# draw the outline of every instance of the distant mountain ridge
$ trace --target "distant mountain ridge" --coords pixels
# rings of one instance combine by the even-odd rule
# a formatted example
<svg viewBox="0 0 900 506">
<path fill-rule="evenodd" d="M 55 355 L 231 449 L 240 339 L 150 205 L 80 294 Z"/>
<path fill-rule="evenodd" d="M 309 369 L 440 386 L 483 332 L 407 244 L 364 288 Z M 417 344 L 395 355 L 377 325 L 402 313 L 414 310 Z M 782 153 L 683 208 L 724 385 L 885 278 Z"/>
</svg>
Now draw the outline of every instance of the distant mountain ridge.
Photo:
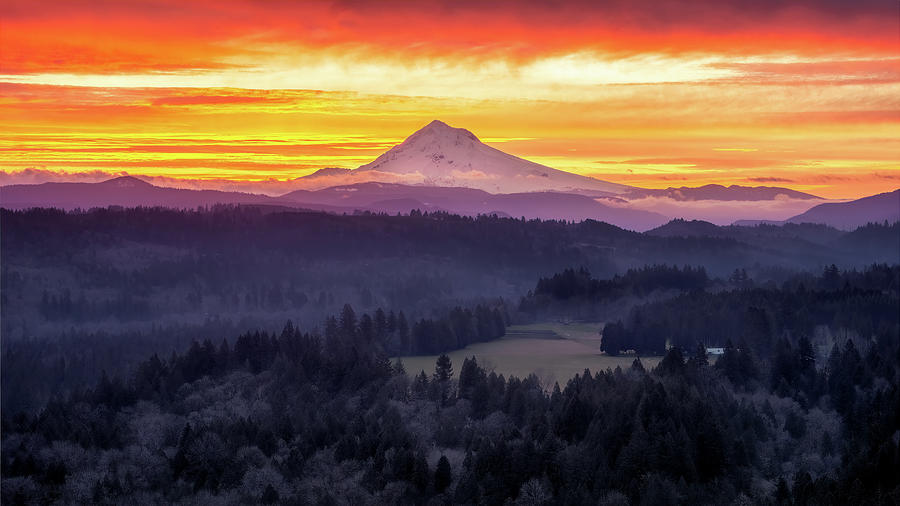
<svg viewBox="0 0 900 506">
<path fill-rule="evenodd" d="M 435 120 L 417 131 L 369 163 L 354 169 L 327 167 L 290 181 L 279 182 L 280 191 L 293 187 L 303 188 L 279 196 L 216 190 L 200 190 L 160 187 L 129 175 L 97 183 L 45 183 L 33 185 L 11 185 L 0 188 L 0 205 L 11 208 L 37 207 L 84 208 L 115 206 L 160 206 L 186 208 L 224 204 L 279 206 L 342 213 L 360 210 L 395 214 L 417 209 L 424 211 L 445 211 L 463 215 L 490 214 L 529 218 L 575 220 L 595 219 L 633 230 L 645 230 L 663 225 L 672 217 L 700 219 L 727 225 L 740 217 L 755 221 L 777 219 L 823 219 L 807 213 L 795 215 L 812 207 L 820 197 L 786 188 L 709 185 L 693 188 L 644 189 L 605 181 L 555 169 L 513 156 L 483 143 L 470 131 Z M 865 219 L 881 221 L 884 213 L 876 212 Z"/>
<path fill-rule="evenodd" d="M 820 204 L 801 214 L 785 220 L 790 223 L 822 223 L 841 229 L 848 230 L 857 228 L 871 222 L 894 222 L 900 220 L 900 189 L 875 195 L 848 202 Z"/>
<path fill-rule="evenodd" d="M 96 183 L 74 182 L 52 182 L 30 185 L 12 185 L 0 187 L 0 205 L 12 208 L 41 207 L 56 207 L 66 209 L 117 206 L 133 207 L 138 206 L 159 206 L 189 208 L 225 203 L 236 204 L 251 204 L 270 203 L 273 199 L 267 196 L 255 194 L 214 190 L 196 190 L 160 187 L 132 176 L 123 176 Z"/>
<path fill-rule="evenodd" d="M 719 226 L 700 220 L 686 220 L 676 219 L 654 229 L 648 230 L 644 235 L 671 239 L 702 238 L 725 239 L 753 246 L 759 252 L 771 251 L 774 245 L 783 250 L 795 251 L 807 260 L 814 258 L 822 251 L 834 248 L 845 252 L 848 256 L 859 255 L 869 255 L 874 261 L 891 263 L 895 263 L 900 256 L 900 221 L 886 227 L 881 223 L 861 227 L 849 232 L 825 224 L 803 223 L 761 224 L 753 226 L 743 226 L 739 225 Z"/>
<path fill-rule="evenodd" d="M 557 192 L 533 192 L 502 194 L 493 194 L 478 189 L 435 186 L 419 186 L 371 182 L 339 186 L 314 191 L 300 190 L 283 195 L 281 199 L 291 200 L 300 203 L 310 203 L 348 206 L 367 209 L 381 209 L 385 202 L 419 202 L 419 210 L 444 210 L 462 215 L 495 214 L 531 218 L 576 220 L 593 219 L 607 222 L 633 230 L 645 230 L 665 222 L 667 218 L 660 214 L 640 210 L 607 206 L 590 197 L 581 195 Z"/>
<path fill-rule="evenodd" d="M 753 201 L 774 200 L 778 198 L 805 199 L 821 199 L 821 197 L 806 193 L 779 187 L 758 186 L 752 187 L 737 185 L 726 186 L 715 184 L 710 184 L 698 187 L 681 187 L 677 188 L 671 187 L 664 189 L 651 189 L 635 188 L 620 195 L 622 198 L 635 199 L 650 197 L 663 197 L 678 201 L 716 200 L 721 201 Z"/>
<path fill-rule="evenodd" d="M 45 183 L 34 185 L 12 185 L 0 188 L 0 205 L 7 208 L 54 207 L 66 209 L 118 206 L 157 206 L 185 208 L 223 204 L 280 206 L 337 213 L 352 213 L 357 210 L 392 213 L 407 213 L 414 209 L 425 211 L 445 211 L 463 215 L 492 214 L 529 218 L 575 220 L 592 219 L 639 231 L 657 226 L 668 220 L 665 216 L 647 211 L 610 207 L 582 195 L 553 192 L 537 192 L 510 194 L 491 194 L 481 190 L 465 188 L 417 186 L 381 183 L 363 183 L 328 188 L 314 191 L 300 190 L 278 197 L 244 193 L 159 187 L 134 177 L 127 176 L 96 183 Z"/>
<path fill-rule="evenodd" d="M 811 208 L 805 212 L 782 221 L 764 220 L 739 220 L 733 223 L 738 226 L 779 225 L 787 223 L 793 223 L 797 224 L 808 223 L 827 225 L 842 230 L 852 230 L 870 223 L 895 222 L 900 221 L 900 189 L 870 196 L 847 202 L 832 202 L 820 204 Z"/>
<path fill-rule="evenodd" d="M 721 235 L 723 229 L 702 221 L 669 220 L 666 216 L 658 213 L 622 206 L 619 198 L 597 198 L 582 194 L 559 192 L 534 192 L 494 194 L 479 189 L 370 182 L 330 187 L 320 190 L 299 190 L 277 197 L 248 193 L 159 187 L 132 176 L 125 176 L 97 183 L 48 183 L 0 187 L 0 205 L 7 208 L 52 207 L 67 209 L 115 206 L 157 206 L 183 208 L 220 204 L 276 206 L 336 213 L 352 213 L 358 210 L 393 214 L 406 213 L 414 209 L 431 212 L 442 211 L 463 215 L 496 214 L 503 216 L 549 219 L 576 220 L 593 219 L 636 231 L 655 229 L 651 233 L 655 235 L 678 236 Z M 797 223 L 820 223 L 847 230 L 872 222 L 900 221 L 900 190 L 850 202 L 821 204 L 802 214 L 781 222 L 741 220 L 734 225 L 745 225 Z"/>
</svg>

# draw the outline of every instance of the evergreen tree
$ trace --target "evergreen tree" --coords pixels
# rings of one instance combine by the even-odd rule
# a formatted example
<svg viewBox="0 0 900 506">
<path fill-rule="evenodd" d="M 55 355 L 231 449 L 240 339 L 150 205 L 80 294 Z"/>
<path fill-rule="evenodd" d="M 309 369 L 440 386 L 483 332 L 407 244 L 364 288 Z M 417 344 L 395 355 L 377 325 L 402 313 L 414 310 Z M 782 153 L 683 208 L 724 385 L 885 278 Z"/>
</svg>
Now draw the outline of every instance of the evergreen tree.
<svg viewBox="0 0 900 506">
<path fill-rule="evenodd" d="M 694 366 L 700 368 L 706 367 L 709 364 L 707 354 L 706 347 L 702 342 L 698 342 L 695 348 L 694 354 L 691 358 L 691 361 Z"/>
<path fill-rule="evenodd" d="M 424 493 L 428 487 L 430 479 L 429 467 L 424 454 L 421 450 L 416 453 L 413 467 L 412 478 L 412 482 L 418 489 L 420 493 Z"/>
<path fill-rule="evenodd" d="M 453 375 L 453 371 L 451 359 L 445 354 L 441 354 L 436 361 L 434 375 L 433 377 L 435 381 L 444 383 L 449 381 Z"/>
<path fill-rule="evenodd" d="M 433 377 L 432 387 L 437 391 L 437 400 L 439 400 L 442 406 L 447 404 L 450 398 L 450 381 L 453 375 L 452 364 L 450 358 L 445 354 L 441 354 L 436 361 L 435 370 Z"/>
<path fill-rule="evenodd" d="M 448 488 L 452 481 L 452 470 L 449 462 L 446 456 L 442 455 L 437 464 L 434 475 L 434 485 L 436 492 L 441 493 Z"/>
<path fill-rule="evenodd" d="M 340 331 L 343 338 L 349 342 L 356 342 L 357 324 L 356 315 L 350 304 L 345 304 L 340 315 Z"/>
<path fill-rule="evenodd" d="M 656 368 L 656 372 L 661 375 L 678 375 L 684 372 L 685 363 L 683 354 L 680 347 L 675 346 L 669 349 L 669 350 Z"/>
<path fill-rule="evenodd" d="M 400 311 L 397 316 L 396 331 L 402 354 L 407 354 L 413 351 L 411 346 L 409 326 L 403 311 Z"/>
</svg>

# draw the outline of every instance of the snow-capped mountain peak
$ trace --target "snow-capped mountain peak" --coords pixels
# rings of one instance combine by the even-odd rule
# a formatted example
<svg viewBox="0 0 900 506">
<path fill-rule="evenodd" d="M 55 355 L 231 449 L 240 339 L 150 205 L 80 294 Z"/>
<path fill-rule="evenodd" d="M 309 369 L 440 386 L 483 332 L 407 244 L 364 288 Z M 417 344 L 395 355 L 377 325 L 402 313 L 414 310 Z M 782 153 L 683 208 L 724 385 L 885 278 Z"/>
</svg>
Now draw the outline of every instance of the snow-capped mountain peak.
<svg viewBox="0 0 900 506">
<path fill-rule="evenodd" d="M 589 190 L 616 193 L 627 191 L 629 187 L 555 169 L 510 155 L 483 143 L 471 132 L 462 128 L 454 128 L 438 120 L 434 120 L 370 163 L 359 167 L 358 171 L 374 171 L 402 176 L 407 183 L 435 186 L 451 186 L 475 188 L 494 193 L 517 193 L 521 192 Z"/>
<path fill-rule="evenodd" d="M 434 120 L 427 125 L 414 133 L 405 140 L 401 145 L 414 145 L 420 148 L 425 148 L 431 146 L 435 147 L 439 149 L 442 144 L 451 144 L 457 147 L 465 145 L 473 145 L 482 143 L 471 131 L 465 129 L 452 127 L 445 123 L 439 120 Z"/>
</svg>

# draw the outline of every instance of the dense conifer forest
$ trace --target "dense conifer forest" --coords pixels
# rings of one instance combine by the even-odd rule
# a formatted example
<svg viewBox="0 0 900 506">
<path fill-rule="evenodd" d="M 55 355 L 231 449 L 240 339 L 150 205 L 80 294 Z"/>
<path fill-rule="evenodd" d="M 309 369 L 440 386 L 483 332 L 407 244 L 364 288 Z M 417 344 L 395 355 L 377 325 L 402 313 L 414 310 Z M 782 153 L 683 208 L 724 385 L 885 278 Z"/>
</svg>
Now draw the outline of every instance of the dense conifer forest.
<svg viewBox="0 0 900 506">
<path fill-rule="evenodd" d="M 323 335 L 301 331 L 289 322 L 280 333 L 250 332 L 230 340 L 194 342 L 183 354 L 153 355 L 124 377 L 103 375 L 93 386 L 55 397 L 37 413 L 3 414 L 3 501 L 9 504 L 32 502 L 154 503 L 163 502 L 357 503 L 602 504 L 752 503 L 793 504 L 889 504 L 898 498 L 897 426 L 900 419 L 898 313 L 870 311 L 851 321 L 834 317 L 819 328 L 844 331 L 825 356 L 816 349 L 817 336 L 789 325 L 751 331 L 712 364 L 704 346 L 672 346 L 656 370 L 646 371 L 638 357 L 628 370 L 587 371 L 563 385 L 542 385 L 536 376 L 509 379 L 480 367 L 476 356 L 454 365 L 443 355 L 431 372 L 405 372 L 401 359 L 391 362 L 386 351 L 414 335 L 497 338 L 505 325 L 498 308 L 454 309 L 446 320 L 420 321 L 404 329 L 403 318 L 382 311 L 358 316 L 349 305 L 325 323 Z M 839 314 L 871 303 L 840 294 L 879 292 L 896 309 L 898 269 L 875 266 L 864 272 L 829 272 L 805 280 L 831 297 L 827 313 Z M 709 295 L 739 312 L 778 319 L 756 305 L 762 297 L 749 289 Z M 820 297 L 790 298 L 804 282 L 795 279 L 765 293 L 777 304 L 790 299 L 793 316 L 821 305 Z M 537 291 L 569 295 L 562 287 L 574 270 L 537 283 Z M 623 279 L 678 280 L 685 275 L 666 276 L 656 267 L 626 274 Z M 647 286 L 618 279 L 600 284 Z M 702 277 L 687 269 L 692 284 Z M 819 324 L 813 311 L 808 325 Z"/>
<path fill-rule="evenodd" d="M 897 504 L 900 500 L 900 268 L 890 257 L 898 225 L 871 225 L 849 233 L 799 226 L 746 228 L 723 237 L 663 237 L 629 232 L 597 222 L 567 223 L 437 214 L 336 216 L 234 208 L 204 210 L 113 209 L 66 213 L 46 210 L 3 212 L 1 473 L 3 504 L 562 504 L 649 505 L 664 504 Z M 510 325 L 574 319 L 601 322 L 602 353 L 628 357 L 629 367 L 595 368 L 557 382 L 505 375 L 476 355 L 454 363 L 444 352 L 505 338 Z M 406 370 L 402 356 L 441 355 L 428 370 Z M 652 370 L 640 357 L 663 356 Z"/>
</svg>

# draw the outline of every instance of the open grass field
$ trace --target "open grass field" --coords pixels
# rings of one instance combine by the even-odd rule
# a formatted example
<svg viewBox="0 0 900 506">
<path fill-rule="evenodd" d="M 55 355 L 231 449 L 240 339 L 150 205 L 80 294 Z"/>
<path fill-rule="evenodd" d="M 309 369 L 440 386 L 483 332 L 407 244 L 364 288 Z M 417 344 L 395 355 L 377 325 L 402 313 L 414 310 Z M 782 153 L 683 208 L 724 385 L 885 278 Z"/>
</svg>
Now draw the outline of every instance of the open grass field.
<svg viewBox="0 0 900 506">
<path fill-rule="evenodd" d="M 523 378 L 534 372 L 541 379 L 544 386 L 549 388 L 557 381 L 562 387 L 571 378 L 587 369 L 594 371 L 630 366 L 635 357 L 629 356 L 612 357 L 600 354 L 599 331 L 603 323 L 576 323 L 568 324 L 549 322 L 526 325 L 509 326 L 505 338 L 485 343 L 479 343 L 448 353 L 454 365 L 454 370 L 458 372 L 465 357 L 476 356 L 479 364 L 506 376 L 514 375 Z M 413 376 L 423 370 L 428 374 L 432 374 L 437 356 L 408 356 L 401 358 L 408 373 Z M 640 357 L 646 369 L 656 366 L 661 357 Z"/>
</svg>

